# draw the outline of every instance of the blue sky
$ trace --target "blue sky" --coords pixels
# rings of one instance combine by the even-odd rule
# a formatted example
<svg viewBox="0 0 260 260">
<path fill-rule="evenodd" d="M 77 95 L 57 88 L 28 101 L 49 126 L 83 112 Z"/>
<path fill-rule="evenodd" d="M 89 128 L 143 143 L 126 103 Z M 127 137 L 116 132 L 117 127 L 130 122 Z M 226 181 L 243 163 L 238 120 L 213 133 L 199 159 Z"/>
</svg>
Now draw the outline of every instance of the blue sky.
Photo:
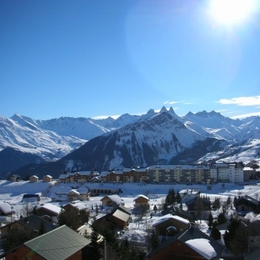
<svg viewBox="0 0 260 260">
<path fill-rule="evenodd" d="M 9 117 L 16 113 L 36 119 L 49 119 L 63 116 L 82 117 L 114 116 L 126 113 L 133 114 L 144 114 L 151 108 L 157 110 L 163 106 L 167 108 L 172 107 L 178 115 L 182 116 L 190 111 L 195 113 L 204 110 L 209 112 L 214 110 L 228 117 L 236 117 L 256 114 L 260 115 L 260 15 L 257 3 L 244 20 L 237 23 L 230 23 L 216 19 L 210 7 L 211 0 L 73 0 L 29 0 L 17 1 L 9 0 L 0 2 L 0 116 Z"/>
</svg>

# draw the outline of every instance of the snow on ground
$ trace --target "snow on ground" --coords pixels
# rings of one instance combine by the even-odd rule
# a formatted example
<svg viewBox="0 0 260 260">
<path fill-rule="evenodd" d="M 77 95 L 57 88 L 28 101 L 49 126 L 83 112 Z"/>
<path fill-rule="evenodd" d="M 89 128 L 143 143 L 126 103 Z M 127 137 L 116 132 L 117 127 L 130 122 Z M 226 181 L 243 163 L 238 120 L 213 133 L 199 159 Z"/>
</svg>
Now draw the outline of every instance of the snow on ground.
<svg viewBox="0 0 260 260">
<path fill-rule="evenodd" d="M 41 195 L 41 202 L 29 202 L 31 208 L 40 203 L 51 202 L 51 198 L 62 199 L 66 198 L 65 194 L 71 189 L 83 188 L 87 187 L 91 189 L 104 187 L 103 188 L 117 189 L 122 191 L 119 195 L 123 200 L 126 208 L 133 209 L 134 205 L 134 198 L 140 194 L 148 196 L 151 210 L 148 214 L 143 216 L 137 215 L 132 215 L 132 219 L 127 231 L 118 234 L 120 239 L 126 239 L 142 243 L 146 242 L 147 236 L 147 232 L 151 231 L 152 225 L 161 215 L 152 210 L 155 204 L 159 208 L 161 208 L 169 189 L 173 189 L 177 192 L 186 189 L 201 189 L 201 195 L 208 196 L 212 202 L 216 198 L 220 198 L 221 201 L 226 201 L 229 196 L 231 197 L 248 195 L 256 198 L 260 198 L 260 184 L 244 185 L 229 183 L 224 184 L 220 183 L 211 185 L 211 189 L 208 190 L 207 185 L 199 184 L 188 185 L 182 184 L 146 184 L 128 183 L 120 184 L 106 183 L 102 184 L 98 183 L 92 183 L 80 184 L 76 183 L 64 184 L 59 184 L 55 181 L 50 182 L 48 183 L 40 181 L 31 184 L 29 181 L 17 182 L 11 182 L 2 180 L 0 183 L 0 202 L 3 201 L 7 202 L 12 205 L 16 213 L 12 216 L 12 220 L 17 219 L 24 213 L 25 208 L 25 204 L 22 200 L 25 193 L 37 193 Z M 102 204 L 101 199 L 104 195 L 89 198 L 91 200 L 82 202 L 89 209 L 94 209 Z M 198 226 L 203 232 L 208 233 L 208 227 L 206 221 L 197 221 Z M 260 219 L 260 216 L 247 215 L 248 218 L 253 220 Z M 61 206 L 69 201 L 54 202 L 54 204 Z M 99 215 L 104 215 L 107 211 L 99 209 Z"/>
</svg>

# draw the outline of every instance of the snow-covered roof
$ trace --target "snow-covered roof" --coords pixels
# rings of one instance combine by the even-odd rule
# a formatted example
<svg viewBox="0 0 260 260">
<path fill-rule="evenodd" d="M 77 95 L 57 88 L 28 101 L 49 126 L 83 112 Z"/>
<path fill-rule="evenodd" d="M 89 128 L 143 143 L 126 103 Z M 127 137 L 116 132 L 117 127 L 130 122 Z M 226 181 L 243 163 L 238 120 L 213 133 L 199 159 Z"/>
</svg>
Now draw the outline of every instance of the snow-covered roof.
<svg viewBox="0 0 260 260">
<path fill-rule="evenodd" d="M 52 176 L 50 175 L 45 175 L 44 177 L 48 178 L 52 178 Z"/>
<path fill-rule="evenodd" d="M 183 190 L 179 191 L 179 194 L 190 194 L 195 195 L 199 193 L 200 193 L 200 189 L 181 189 Z"/>
<path fill-rule="evenodd" d="M 119 205 L 124 201 L 117 195 L 107 195 L 100 200 L 102 200 L 106 197 L 107 197 L 112 201 L 118 205 Z"/>
<path fill-rule="evenodd" d="M 206 169 L 210 169 L 210 167 L 206 165 L 194 165 L 196 166 L 192 165 L 153 165 L 146 168 L 149 170 L 164 170 L 168 169 L 172 170 L 177 169 L 199 169 L 197 168 Z"/>
<path fill-rule="evenodd" d="M 113 213 L 113 216 L 125 222 L 127 222 L 129 220 L 130 216 L 130 215 L 118 209 Z"/>
<path fill-rule="evenodd" d="M 250 167 L 245 167 L 244 166 L 243 171 L 255 171 Z"/>
<path fill-rule="evenodd" d="M 247 213 L 244 218 L 245 219 L 249 220 L 250 222 L 259 221 L 260 221 L 260 214 L 257 214 L 259 215 L 252 213 L 254 212 L 249 212 L 251 213 Z"/>
<path fill-rule="evenodd" d="M 71 194 L 75 194 L 80 195 L 80 193 L 75 189 L 73 189 L 69 191 L 68 194 L 68 195 Z"/>
<path fill-rule="evenodd" d="M 186 241 L 185 244 L 186 244 L 195 251 L 199 253 L 201 255 L 207 259 L 212 259 L 212 258 L 217 256 L 217 254 L 213 247 L 211 246 L 210 241 L 204 238 L 197 238 L 195 239 L 191 239 Z"/>
<path fill-rule="evenodd" d="M 0 207 L 1 211 L 5 214 L 8 214 L 12 212 L 12 206 L 8 203 L 4 202 L 0 202 Z"/>
<path fill-rule="evenodd" d="M 171 219 L 176 220 L 180 222 L 184 223 L 188 225 L 190 224 L 190 221 L 184 218 L 174 215 L 170 214 L 167 214 L 165 215 L 161 217 L 160 217 L 153 222 L 152 226 L 154 227 L 166 221 Z"/>
<path fill-rule="evenodd" d="M 149 201 L 149 198 L 147 196 L 140 194 L 138 195 L 134 198 L 134 202 L 135 201 L 140 198 L 143 198 Z"/>
<path fill-rule="evenodd" d="M 139 172 L 146 172 L 146 168 L 140 168 L 136 167 L 138 168 L 125 168 L 124 167 L 123 172 L 128 172 L 132 171 Z"/>
<path fill-rule="evenodd" d="M 44 208 L 58 214 L 61 212 L 61 208 L 58 206 L 51 203 L 47 203 L 39 207 Z"/>
</svg>

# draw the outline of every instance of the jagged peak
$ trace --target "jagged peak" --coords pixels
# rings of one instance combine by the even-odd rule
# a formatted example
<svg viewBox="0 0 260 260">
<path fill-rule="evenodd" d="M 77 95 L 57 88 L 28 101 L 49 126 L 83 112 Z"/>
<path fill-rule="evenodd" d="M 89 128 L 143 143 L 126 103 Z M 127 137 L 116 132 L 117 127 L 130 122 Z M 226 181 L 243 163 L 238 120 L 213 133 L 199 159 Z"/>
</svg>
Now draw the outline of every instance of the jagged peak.
<svg viewBox="0 0 260 260">
<path fill-rule="evenodd" d="M 173 108 L 171 107 L 170 106 L 169 112 L 172 114 L 176 114 Z"/>
<path fill-rule="evenodd" d="M 163 106 L 160 111 L 160 113 L 165 112 L 167 112 L 167 110 L 165 106 Z"/>
<path fill-rule="evenodd" d="M 190 116 L 194 116 L 195 114 L 194 113 L 190 111 L 190 112 L 187 113 L 185 117 Z"/>
<path fill-rule="evenodd" d="M 145 114 L 148 115 L 154 115 L 155 113 L 154 109 L 149 109 L 147 113 Z"/>
</svg>

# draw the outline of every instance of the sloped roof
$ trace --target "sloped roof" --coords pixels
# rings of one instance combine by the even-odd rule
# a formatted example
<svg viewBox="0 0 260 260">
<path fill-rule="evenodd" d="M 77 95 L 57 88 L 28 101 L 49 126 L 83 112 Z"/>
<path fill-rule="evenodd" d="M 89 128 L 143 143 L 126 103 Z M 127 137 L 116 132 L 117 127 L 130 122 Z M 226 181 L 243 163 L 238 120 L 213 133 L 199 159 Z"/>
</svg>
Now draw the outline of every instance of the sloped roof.
<svg viewBox="0 0 260 260">
<path fill-rule="evenodd" d="M 12 212 L 12 206 L 8 203 L 4 202 L 0 202 L 0 207 L 1 211 L 5 214 L 11 214 Z"/>
<path fill-rule="evenodd" d="M 260 249 L 259 249 L 255 251 L 253 251 L 253 252 L 249 254 L 244 257 L 244 260 L 259 260 L 260 253 Z"/>
<path fill-rule="evenodd" d="M 128 221 L 130 217 L 130 215 L 118 209 L 112 214 L 112 215 L 117 218 L 125 222 L 129 222 Z"/>
<path fill-rule="evenodd" d="M 36 209 L 38 209 L 43 208 L 47 210 L 57 214 L 58 215 L 59 215 L 61 211 L 61 207 L 58 206 L 51 203 L 47 203 L 43 205 Z"/>
<path fill-rule="evenodd" d="M 190 221 L 181 217 L 174 215 L 170 214 L 166 214 L 168 215 L 165 215 L 161 217 L 160 217 L 153 222 L 152 226 L 154 227 L 166 221 L 171 220 L 169 219 L 175 220 L 179 222 L 181 222 L 188 225 L 190 224 Z"/>
<path fill-rule="evenodd" d="M 118 209 L 128 214 L 129 215 L 131 215 L 131 210 L 127 208 L 122 205 L 120 205 L 119 204 Z"/>
<path fill-rule="evenodd" d="M 212 258 L 217 256 L 217 254 L 216 252 L 210 243 L 211 242 L 207 239 L 203 238 L 194 238 L 196 239 L 191 239 L 185 242 L 186 246 L 187 245 L 194 250 L 207 259 L 212 259 Z"/>
<path fill-rule="evenodd" d="M 25 226 L 37 231 L 39 230 L 41 223 L 44 223 L 44 225 L 46 229 L 47 232 L 52 230 L 56 228 L 53 224 L 38 216 L 34 215 L 30 215 L 30 216 L 22 218 L 20 218 L 17 222 Z"/>
<path fill-rule="evenodd" d="M 57 228 L 51 231 L 33 239 L 26 242 L 23 244 L 38 254 L 46 259 L 51 260 L 61 260 L 66 259 L 70 256 L 74 254 L 92 242 L 90 240 L 82 236 L 75 231 L 65 225 Z"/>
<path fill-rule="evenodd" d="M 134 198 L 134 202 L 135 201 L 140 198 L 143 198 L 147 200 L 148 202 L 149 200 L 149 198 L 147 196 L 140 194 L 138 195 Z"/>
<path fill-rule="evenodd" d="M 160 251 L 174 243 L 175 241 L 179 241 L 189 246 L 189 243 L 186 243 L 187 241 L 195 239 L 204 239 L 208 240 L 208 247 L 213 248 L 216 253 L 216 257 L 220 257 L 224 249 L 224 246 L 219 243 L 212 238 L 207 235 L 197 228 L 191 227 L 190 228 L 181 232 L 177 234 L 171 238 L 167 240 L 159 246 L 152 251 L 148 256 L 152 255 Z"/>
<path fill-rule="evenodd" d="M 110 199 L 110 200 L 118 205 L 122 204 L 123 202 L 123 200 L 119 197 L 121 196 L 115 195 L 107 195 L 100 200 L 103 201 L 103 199 L 107 198 L 106 197 Z"/>
</svg>

